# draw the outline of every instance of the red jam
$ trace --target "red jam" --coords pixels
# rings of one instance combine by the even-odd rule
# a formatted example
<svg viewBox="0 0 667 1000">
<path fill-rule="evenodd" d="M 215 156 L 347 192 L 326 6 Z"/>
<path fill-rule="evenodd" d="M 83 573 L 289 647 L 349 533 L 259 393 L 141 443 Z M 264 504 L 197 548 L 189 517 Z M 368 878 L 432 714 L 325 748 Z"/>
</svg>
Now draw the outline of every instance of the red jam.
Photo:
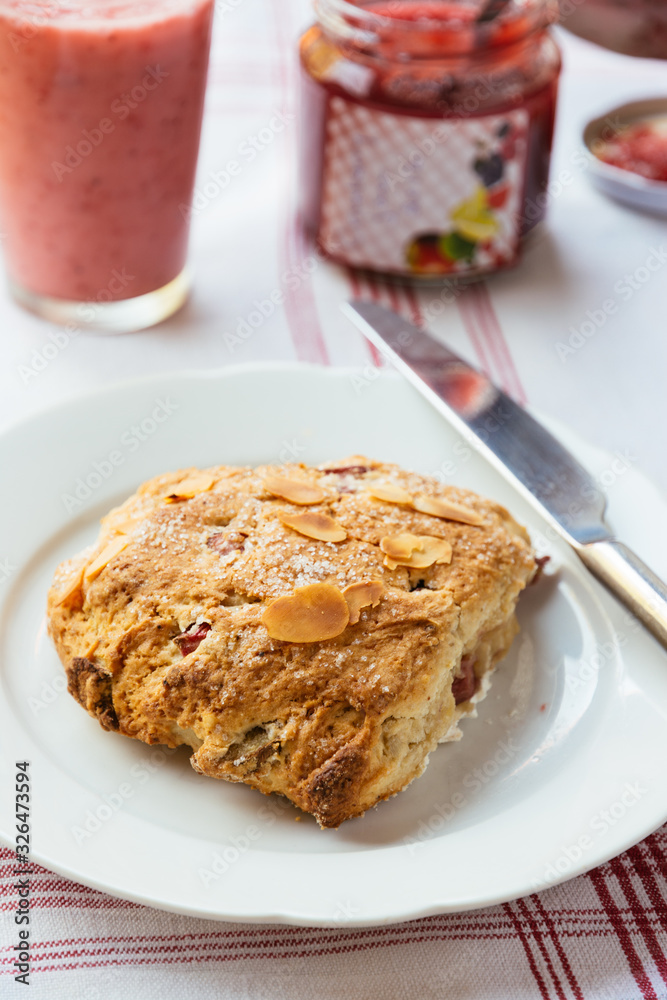
<svg viewBox="0 0 667 1000">
<path fill-rule="evenodd" d="M 624 170 L 632 172 L 651 180 L 667 181 L 667 129 L 658 127 L 650 122 L 641 122 L 621 130 L 611 139 L 595 151 L 598 158 L 605 162 Z"/>
<path fill-rule="evenodd" d="M 346 265 L 413 277 L 470 277 L 513 265 L 518 259 L 521 237 L 544 216 L 560 57 L 547 28 L 554 15 L 550 0 L 512 0 L 494 22 L 477 24 L 480 2 L 429 0 L 390 0 L 386 2 L 316 0 L 319 22 L 301 38 L 302 86 L 301 117 L 302 159 L 302 218 L 307 231 L 327 256 Z"/>
</svg>

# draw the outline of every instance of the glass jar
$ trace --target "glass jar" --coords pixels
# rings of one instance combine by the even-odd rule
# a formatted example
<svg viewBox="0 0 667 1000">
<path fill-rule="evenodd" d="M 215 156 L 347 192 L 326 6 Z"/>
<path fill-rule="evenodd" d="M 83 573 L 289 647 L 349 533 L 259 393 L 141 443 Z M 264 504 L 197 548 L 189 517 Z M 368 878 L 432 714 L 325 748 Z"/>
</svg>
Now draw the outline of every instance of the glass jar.
<svg viewBox="0 0 667 1000">
<path fill-rule="evenodd" d="M 473 277 L 513 265 L 517 262 L 522 238 L 544 215 L 560 60 L 560 53 L 548 29 L 558 14 L 555 0 L 511 0 L 492 21 L 478 19 L 484 4 L 470 0 L 315 0 L 317 22 L 301 38 L 301 216 L 307 231 L 325 255 L 342 264 L 413 278 Z"/>
</svg>

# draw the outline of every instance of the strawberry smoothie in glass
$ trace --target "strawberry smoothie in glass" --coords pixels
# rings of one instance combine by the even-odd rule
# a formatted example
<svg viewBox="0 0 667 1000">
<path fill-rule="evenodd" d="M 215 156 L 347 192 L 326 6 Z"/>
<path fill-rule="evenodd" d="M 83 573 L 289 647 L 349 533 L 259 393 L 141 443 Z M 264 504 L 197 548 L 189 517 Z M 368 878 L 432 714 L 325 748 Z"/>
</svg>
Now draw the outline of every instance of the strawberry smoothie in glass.
<svg viewBox="0 0 667 1000">
<path fill-rule="evenodd" d="M 0 230 L 10 288 L 17 301 L 44 318 L 81 328 L 116 331 L 141 329 L 163 320 L 183 305 L 189 288 L 185 269 L 189 222 L 205 90 L 214 0 L 0 0 Z"/>
</svg>

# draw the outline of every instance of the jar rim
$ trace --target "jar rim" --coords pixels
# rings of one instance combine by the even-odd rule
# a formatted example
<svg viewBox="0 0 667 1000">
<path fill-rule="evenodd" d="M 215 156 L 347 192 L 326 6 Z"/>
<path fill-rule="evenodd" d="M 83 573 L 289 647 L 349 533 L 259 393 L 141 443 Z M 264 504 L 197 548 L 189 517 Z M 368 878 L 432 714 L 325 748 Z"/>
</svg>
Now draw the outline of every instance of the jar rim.
<svg viewBox="0 0 667 1000">
<path fill-rule="evenodd" d="M 370 44 L 377 42 L 388 32 L 401 32 L 424 36 L 435 31 L 454 31 L 463 27 L 474 28 L 480 44 L 492 45 L 499 30 L 524 22 L 526 34 L 554 23 L 558 19 L 557 0 L 510 0 L 496 18 L 487 22 L 476 21 L 486 5 L 486 0 L 394 0 L 393 6 L 397 9 L 389 14 L 373 9 L 385 5 L 376 0 L 312 0 L 319 23 L 336 37 L 355 43 Z M 399 10 L 403 6 L 407 9 L 418 4 L 423 7 L 457 8 L 458 12 L 449 16 L 402 17 Z"/>
</svg>

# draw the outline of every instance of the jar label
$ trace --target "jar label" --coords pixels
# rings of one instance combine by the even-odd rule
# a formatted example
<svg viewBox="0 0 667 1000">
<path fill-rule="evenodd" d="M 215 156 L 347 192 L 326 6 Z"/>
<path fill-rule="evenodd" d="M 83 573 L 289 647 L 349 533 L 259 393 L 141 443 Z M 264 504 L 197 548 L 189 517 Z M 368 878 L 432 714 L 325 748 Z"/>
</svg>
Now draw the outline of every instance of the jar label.
<svg viewBox="0 0 667 1000">
<path fill-rule="evenodd" d="M 320 241 L 324 250 L 352 265 L 406 274 L 450 275 L 486 273 L 512 264 L 518 257 L 525 174 L 529 114 L 525 107 L 478 117 L 449 119 L 416 117 L 382 111 L 336 96 L 329 99 L 323 166 L 323 189 Z"/>
</svg>

